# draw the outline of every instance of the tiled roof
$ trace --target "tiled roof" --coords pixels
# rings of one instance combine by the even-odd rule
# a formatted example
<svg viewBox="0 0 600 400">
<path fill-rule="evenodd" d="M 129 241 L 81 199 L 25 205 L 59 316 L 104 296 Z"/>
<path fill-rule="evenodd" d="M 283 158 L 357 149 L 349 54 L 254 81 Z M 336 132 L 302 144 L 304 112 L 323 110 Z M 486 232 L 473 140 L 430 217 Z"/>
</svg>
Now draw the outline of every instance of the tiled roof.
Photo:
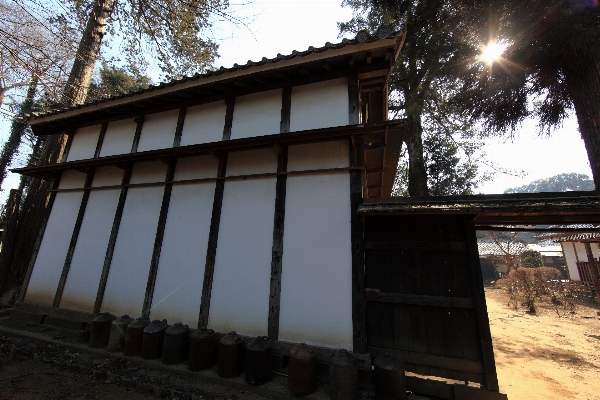
<svg viewBox="0 0 600 400">
<path fill-rule="evenodd" d="M 273 58 L 262 57 L 259 61 L 248 60 L 245 64 L 239 64 L 235 63 L 232 68 L 226 68 L 222 66 L 218 69 L 208 71 L 202 74 L 198 73 L 178 79 L 174 79 L 168 82 L 162 82 L 156 85 L 151 85 L 147 88 L 134 91 L 124 94 L 84 103 L 71 107 L 51 110 L 46 112 L 36 113 L 26 115 L 27 119 L 31 121 L 40 118 L 103 103 L 109 102 L 115 100 L 138 95 L 181 84 L 187 82 L 235 72 L 239 70 L 245 70 L 254 67 L 262 66 L 266 64 L 275 64 L 284 60 L 291 60 L 298 57 L 304 57 L 316 53 L 321 53 L 354 45 L 365 43 L 370 43 L 389 38 L 393 38 L 399 36 L 403 32 L 396 32 L 392 33 L 389 29 L 383 27 L 377 30 L 376 35 L 369 35 L 364 31 L 359 32 L 354 39 L 343 38 L 341 42 L 335 43 L 326 42 L 324 46 L 320 47 L 309 46 L 307 50 L 303 51 L 299 51 L 293 50 L 291 54 L 285 55 L 278 54 Z"/>
</svg>

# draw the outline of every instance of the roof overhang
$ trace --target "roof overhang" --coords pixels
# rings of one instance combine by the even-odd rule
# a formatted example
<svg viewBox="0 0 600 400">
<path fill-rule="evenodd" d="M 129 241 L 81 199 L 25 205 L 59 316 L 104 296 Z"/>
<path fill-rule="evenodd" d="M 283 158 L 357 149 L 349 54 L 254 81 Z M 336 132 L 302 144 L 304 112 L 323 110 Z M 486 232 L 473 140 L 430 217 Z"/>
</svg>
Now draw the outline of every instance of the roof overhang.
<svg viewBox="0 0 600 400">
<path fill-rule="evenodd" d="M 431 214 L 473 214 L 475 226 L 504 225 L 532 225 L 549 224 L 600 223 L 600 191 L 588 191 L 584 192 L 562 192 L 523 194 L 484 195 L 463 196 L 415 197 L 393 197 L 385 199 L 365 199 L 358 211 L 364 215 L 408 215 Z"/>
<path fill-rule="evenodd" d="M 337 44 L 328 44 L 321 48 L 310 48 L 302 53 L 294 51 L 291 55 L 262 60 L 215 71 L 162 84 L 134 93 L 71 108 L 33 116 L 28 122 L 36 135 L 58 134 L 82 127 L 110 121 L 202 104 L 262 91 L 323 81 L 356 73 L 360 79 L 366 80 L 389 75 L 407 34 L 403 33 L 386 39 L 372 38 L 362 43 L 357 40 L 345 40 Z"/>
</svg>

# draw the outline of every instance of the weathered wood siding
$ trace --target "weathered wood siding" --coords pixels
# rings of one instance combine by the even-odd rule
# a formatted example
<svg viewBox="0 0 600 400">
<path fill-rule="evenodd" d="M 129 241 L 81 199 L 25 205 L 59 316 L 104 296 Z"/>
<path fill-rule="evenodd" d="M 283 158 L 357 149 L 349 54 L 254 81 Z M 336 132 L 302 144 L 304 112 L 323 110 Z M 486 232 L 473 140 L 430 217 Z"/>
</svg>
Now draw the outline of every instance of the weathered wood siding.
<svg viewBox="0 0 600 400">
<path fill-rule="evenodd" d="M 215 181 L 173 186 L 165 229 L 153 298 L 153 302 L 150 314 L 151 318 L 168 319 L 170 323 L 179 322 L 196 327 L 198 320 L 198 312 L 200 305 L 206 254 L 215 185 Z M 209 156 L 182 159 L 178 161 L 174 179 L 176 181 L 191 179 L 212 178 L 217 176 L 218 160 Z"/>
<path fill-rule="evenodd" d="M 275 201 L 276 177 L 226 181 L 224 190 L 210 307 L 208 327 L 224 333 L 233 330 L 248 336 L 267 334 L 270 283 L 273 220 Z M 227 164 L 227 176 L 273 172 L 277 172 L 277 152 L 271 148 L 258 150 L 230 153 Z"/>
<path fill-rule="evenodd" d="M 352 283 L 350 231 L 350 193 L 348 173 L 326 173 L 317 175 L 289 176 L 287 182 L 285 226 L 283 248 L 279 339 L 284 341 L 309 343 L 314 345 L 352 349 Z M 348 142 L 326 142 L 289 147 L 288 162 L 288 171 L 348 167 L 349 163 Z"/>
</svg>

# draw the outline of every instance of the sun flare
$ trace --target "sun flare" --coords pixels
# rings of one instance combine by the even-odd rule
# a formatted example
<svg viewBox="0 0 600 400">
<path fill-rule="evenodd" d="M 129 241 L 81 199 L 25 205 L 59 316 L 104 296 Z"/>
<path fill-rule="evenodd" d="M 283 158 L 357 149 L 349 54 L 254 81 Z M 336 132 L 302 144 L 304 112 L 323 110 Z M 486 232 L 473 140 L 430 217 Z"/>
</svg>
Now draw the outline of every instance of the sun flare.
<svg viewBox="0 0 600 400">
<path fill-rule="evenodd" d="M 482 47 L 482 51 L 480 56 L 480 60 L 485 62 L 487 64 L 491 64 L 497 61 L 501 56 L 506 48 L 506 44 L 498 42 L 491 42 L 486 45 Z"/>
</svg>

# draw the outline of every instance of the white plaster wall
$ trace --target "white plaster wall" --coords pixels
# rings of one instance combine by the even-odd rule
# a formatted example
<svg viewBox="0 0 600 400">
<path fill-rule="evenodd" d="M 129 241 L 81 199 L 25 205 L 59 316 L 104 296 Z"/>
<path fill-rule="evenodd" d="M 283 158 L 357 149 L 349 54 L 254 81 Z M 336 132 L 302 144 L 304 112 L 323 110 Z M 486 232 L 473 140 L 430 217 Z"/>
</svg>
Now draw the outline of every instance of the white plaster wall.
<svg viewBox="0 0 600 400">
<path fill-rule="evenodd" d="M 181 139 L 181 146 L 222 141 L 226 110 L 226 105 L 224 101 L 220 101 L 187 108 Z"/>
<path fill-rule="evenodd" d="M 349 125 L 349 103 L 347 78 L 341 78 L 332 80 L 299 86 L 294 86 L 292 90 L 290 124 L 290 131 L 299 131 L 312 129 Z"/>
<path fill-rule="evenodd" d="M 581 262 L 588 262 L 588 260 L 587 253 L 585 248 L 585 244 L 580 242 L 574 242 L 575 248 L 575 250 L 577 254 L 578 260 Z"/>
<path fill-rule="evenodd" d="M 290 146 L 288 150 L 288 162 L 287 171 L 298 171 L 316 169 L 341 168 L 349 167 L 349 146 L 348 141 L 334 141 Z"/>
<path fill-rule="evenodd" d="M 93 125 L 95 126 L 85 127 L 77 130 L 71 144 L 67 158 L 67 161 L 71 161 L 85 159 L 93 158 L 97 144 L 101 128 L 101 125 Z"/>
<path fill-rule="evenodd" d="M 580 278 L 577 267 L 576 263 L 577 261 L 575 255 L 575 251 L 572 242 L 561 242 L 561 245 L 566 264 L 569 274 L 570 280 L 580 280 Z"/>
<path fill-rule="evenodd" d="M 95 301 L 110 235 L 121 189 L 112 189 L 110 190 L 91 190 L 81 228 L 60 304 L 61 308 L 92 312 Z M 123 171 L 115 167 L 104 167 L 97 169 L 92 183 L 93 187 L 116 185 L 121 183 Z"/>
<path fill-rule="evenodd" d="M 129 187 L 108 278 L 101 310 L 117 314 L 141 315 L 144 299 L 155 236 L 165 186 L 154 186 L 150 187 Z M 139 183 L 164 181 L 166 173 L 166 165 L 158 162 L 135 164 L 132 174 L 131 183 Z"/>
<path fill-rule="evenodd" d="M 137 151 L 139 152 L 167 148 L 171 148 L 173 144 L 179 111 L 178 109 L 159 113 L 146 115 L 142 129 Z"/>
<path fill-rule="evenodd" d="M 151 318 L 166 319 L 172 323 L 181 322 L 195 327 L 198 322 L 209 232 L 214 196 L 215 182 L 193 184 L 173 185 L 153 297 L 153 303 L 151 311 Z M 209 178 L 217 176 L 218 162 L 212 155 L 203 157 L 185 158 L 179 159 L 176 169 L 175 180 Z"/>
<path fill-rule="evenodd" d="M 60 278 L 82 198 L 83 191 L 72 192 L 57 193 L 54 202 L 46 227 L 39 251 L 34 266 L 24 301 L 41 305 L 52 306 Z M 84 186 L 85 175 L 74 171 L 70 171 L 63 174 L 60 184 L 58 189 L 66 189 Z"/>
<path fill-rule="evenodd" d="M 235 101 L 232 129 L 231 130 L 231 139 L 235 139 L 276 134 L 280 132 L 282 97 L 282 88 L 270 91 L 262 92 L 239 97 Z"/>
<path fill-rule="evenodd" d="M 137 125 L 133 118 L 124 120 L 116 121 L 108 123 L 100 153 L 100 157 L 130 153 Z"/>
<path fill-rule="evenodd" d="M 268 331 L 268 317 L 273 227 L 276 182 L 274 178 L 226 181 L 221 216 L 209 315 L 209 327 L 222 332 L 234 330 L 242 334 L 251 336 L 266 335 Z M 272 149 L 264 149 L 230 154 L 228 161 L 228 174 L 233 175 L 267 172 L 277 172 L 277 153 Z"/>
<path fill-rule="evenodd" d="M 303 342 L 320 346 L 352 349 L 352 275 L 349 173 L 342 173 L 299 176 L 288 176 L 286 188 L 285 232 L 283 250 L 279 339 L 284 341 Z M 288 170 L 305 169 L 305 159 L 312 157 L 315 145 L 290 146 Z M 334 151 L 331 160 L 314 160 L 313 169 L 327 168 L 333 165 L 344 165 L 344 159 Z M 338 147 L 340 142 L 319 144 L 324 147 Z M 346 151 L 345 162 L 347 166 L 348 155 Z"/>
</svg>

